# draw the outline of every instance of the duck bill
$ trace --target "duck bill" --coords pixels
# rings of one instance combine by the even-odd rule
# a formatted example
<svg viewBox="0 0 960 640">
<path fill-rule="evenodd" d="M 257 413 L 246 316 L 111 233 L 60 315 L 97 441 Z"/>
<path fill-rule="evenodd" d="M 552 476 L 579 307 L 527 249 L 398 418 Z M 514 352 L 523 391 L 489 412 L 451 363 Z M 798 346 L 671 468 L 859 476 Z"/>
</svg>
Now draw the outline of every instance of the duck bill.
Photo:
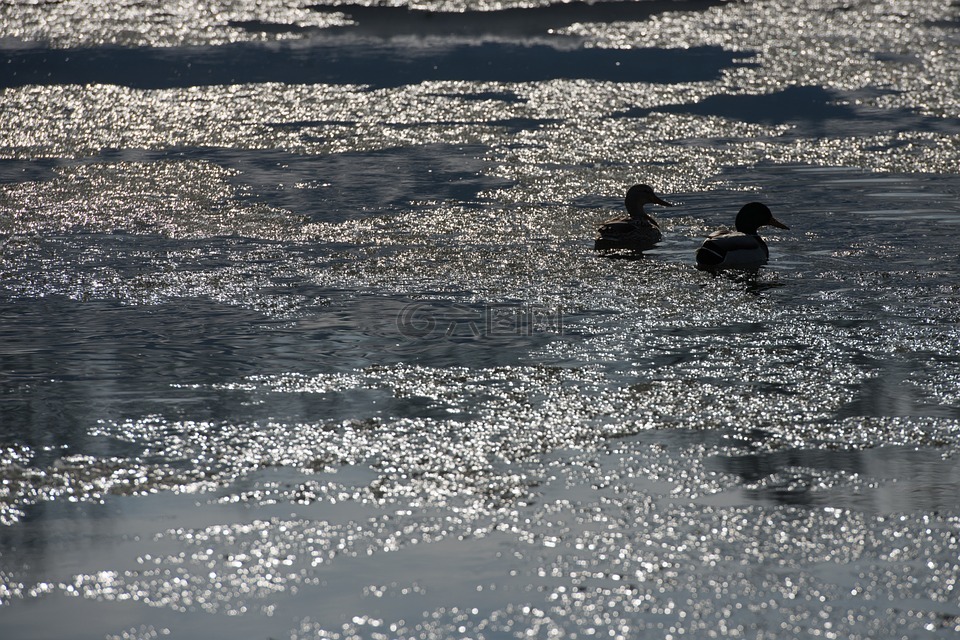
<svg viewBox="0 0 960 640">
<path fill-rule="evenodd" d="M 775 218 L 771 218 L 771 220 L 767 223 L 771 226 L 786 230 L 789 230 L 789 226 L 781 222 Z"/>
<path fill-rule="evenodd" d="M 673 203 L 668 202 L 662 199 L 655 195 L 652 195 L 652 203 L 663 206 L 670 207 L 674 206 Z"/>
</svg>

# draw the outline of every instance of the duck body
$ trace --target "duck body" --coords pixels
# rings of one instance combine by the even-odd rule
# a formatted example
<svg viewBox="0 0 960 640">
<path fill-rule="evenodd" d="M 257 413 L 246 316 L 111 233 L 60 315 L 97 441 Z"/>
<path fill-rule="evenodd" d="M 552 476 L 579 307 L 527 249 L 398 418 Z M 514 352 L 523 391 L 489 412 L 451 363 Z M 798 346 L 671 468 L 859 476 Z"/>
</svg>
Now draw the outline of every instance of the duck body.
<svg viewBox="0 0 960 640">
<path fill-rule="evenodd" d="M 769 259 L 769 249 L 758 233 L 759 227 L 767 225 L 789 230 L 787 225 L 774 218 L 768 207 L 758 202 L 745 204 L 736 217 L 736 231 L 719 231 L 711 233 L 696 252 L 696 267 L 703 270 L 715 270 L 729 268 L 756 269 L 766 264 Z"/>
<path fill-rule="evenodd" d="M 758 267 L 769 262 L 769 250 L 763 239 L 758 234 L 749 234 L 733 231 L 718 231 L 710 234 L 696 253 L 697 266 L 701 268 L 718 268 L 737 267 L 741 268 Z"/>
<path fill-rule="evenodd" d="M 640 252 L 650 249 L 662 240 L 662 233 L 656 219 L 644 210 L 644 204 L 657 204 L 663 206 L 672 206 L 672 204 L 663 200 L 656 195 L 651 187 L 644 185 L 635 185 L 628 190 L 625 200 L 627 215 L 611 218 L 598 225 L 594 249 L 599 251 L 614 250 L 625 250 Z"/>
<path fill-rule="evenodd" d="M 662 240 L 662 233 L 656 221 L 649 216 L 645 219 L 637 219 L 626 216 L 606 220 L 599 226 L 595 246 L 595 250 L 613 250 L 622 249 L 634 251 L 643 251 L 651 249 Z"/>
</svg>

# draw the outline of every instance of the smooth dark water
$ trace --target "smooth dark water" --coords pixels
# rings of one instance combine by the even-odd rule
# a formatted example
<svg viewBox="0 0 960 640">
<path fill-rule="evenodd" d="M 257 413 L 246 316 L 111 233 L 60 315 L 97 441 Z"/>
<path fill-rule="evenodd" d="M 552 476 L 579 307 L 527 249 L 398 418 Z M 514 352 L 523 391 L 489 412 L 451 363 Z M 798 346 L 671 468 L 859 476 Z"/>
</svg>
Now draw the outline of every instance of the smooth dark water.
<svg viewBox="0 0 960 640">
<path fill-rule="evenodd" d="M 951 637 L 956 633 L 960 403 L 960 238 L 956 8 L 947 2 L 801 3 L 766 0 L 751 3 L 661 2 L 409 8 L 239 2 L 209 12 L 207 5 L 6 4 L 0 10 L 0 549 L 0 636 L 5 638 L 692 637 Z M 748 201 L 763 200 L 791 229 L 765 232 L 772 261 L 757 273 L 706 274 L 692 267 L 697 244 Z M 644 181 L 677 206 L 656 209 L 665 241 L 640 259 L 611 259 L 593 253 L 594 224 L 620 210 L 625 189 Z"/>
<path fill-rule="evenodd" d="M 716 78 L 724 67 L 733 65 L 732 54 L 715 47 L 676 50 L 644 49 L 640 50 L 570 49 L 538 44 L 478 43 L 409 47 L 362 40 L 335 41 L 306 48 L 240 44 L 222 46 L 221 50 L 197 49 L 140 49 L 12 50 L 0 62 L 8 72 L 3 88 L 39 84 L 77 84 L 102 83 L 148 89 L 271 82 L 298 84 L 329 83 L 365 84 L 374 87 L 392 87 L 429 81 L 458 80 L 474 82 L 535 82 L 563 78 L 581 78 L 617 82 L 703 81 Z"/>
</svg>

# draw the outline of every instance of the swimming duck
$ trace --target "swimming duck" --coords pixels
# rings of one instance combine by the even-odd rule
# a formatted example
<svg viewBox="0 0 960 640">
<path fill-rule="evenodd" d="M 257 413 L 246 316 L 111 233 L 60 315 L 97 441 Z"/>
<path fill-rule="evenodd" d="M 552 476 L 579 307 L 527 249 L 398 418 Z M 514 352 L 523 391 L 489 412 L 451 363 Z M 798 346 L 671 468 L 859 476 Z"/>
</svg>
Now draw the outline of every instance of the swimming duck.
<svg viewBox="0 0 960 640">
<path fill-rule="evenodd" d="M 788 226 L 775 218 L 767 206 L 758 202 L 752 202 L 743 206 L 737 215 L 735 223 L 736 231 L 717 231 L 710 234 L 696 253 L 697 268 L 706 270 L 719 269 L 730 267 L 756 268 L 767 263 L 769 256 L 769 251 L 765 242 L 758 234 L 759 227 L 766 225 L 788 230 Z"/>
<path fill-rule="evenodd" d="M 628 214 L 607 220 L 599 225 L 595 245 L 595 250 L 626 249 L 634 251 L 643 251 L 651 248 L 663 238 L 658 223 L 651 215 L 644 211 L 644 204 L 654 204 L 673 207 L 672 203 L 667 202 L 658 197 L 650 186 L 639 184 L 631 187 L 626 193 L 625 204 Z"/>
</svg>

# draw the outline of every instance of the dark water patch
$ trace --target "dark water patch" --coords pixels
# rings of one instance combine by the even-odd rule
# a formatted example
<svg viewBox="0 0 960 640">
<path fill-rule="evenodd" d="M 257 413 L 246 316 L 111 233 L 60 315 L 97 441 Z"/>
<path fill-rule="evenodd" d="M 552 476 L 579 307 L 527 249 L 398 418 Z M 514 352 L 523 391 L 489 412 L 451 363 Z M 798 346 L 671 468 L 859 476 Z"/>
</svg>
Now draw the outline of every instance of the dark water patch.
<svg viewBox="0 0 960 640">
<path fill-rule="evenodd" d="M 52 296 L 0 304 L 3 346 L 0 350 L 0 418 L 3 441 L 24 442 L 35 448 L 66 444 L 83 448 L 86 429 L 99 417 L 132 409 L 148 412 L 171 406 L 190 411 L 197 400 L 192 393 L 172 390 L 172 384 L 220 381 L 256 371 L 264 362 L 263 326 L 270 322 L 258 313 L 199 300 L 180 299 L 174 306 L 132 307 L 111 300 L 80 302 Z M 265 359 L 281 363 L 287 359 L 280 350 Z M 212 408 L 218 401 L 209 397 L 201 401 Z"/>
<path fill-rule="evenodd" d="M 859 450 L 848 450 L 791 449 L 791 450 L 724 456 L 718 456 L 712 459 L 712 466 L 717 469 L 736 476 L 744 483 L 755 483 L 788 468 L 799 467 L 820 470 L 840 471 L 852 473 L 861 473 L 864 469 L 864 452 Z"/>
<path fill-rule="evenodd" d="M 563 122 L 560 118 L 536 118 L 514 117 L 512 118 L 474 120 L 452 121 L 443 121 L 443 125 L 481 125 L 504 128 L 514 133 L 526 130 L 535 130 L 546 126 L 559 124 Z M 408 123 L 392 125 L 399 129 L 416 129 L 433 123 L 423 122 L 425 123 Z"/>
<path fill-rule="evenodd" d="M 931 26 L 960 31 L 960 18 L 953 19 L 945 19 L 941 20 L 929 21 L 927 24 Z M 957 6 L 955 2 L 953 6 Z"/>
<path fill-rule="evenodd" d="M 799 86 L 788 88 L 776 93 L 761 95 L 712 95 L 695 104 L 667 105 L 654 109 L 658 111 L 678 113 L 691 113 L 699 115 L 716 115 L 747 122 L 760 123 L 784 123 L 797 120 L 806 121 L 818 121 L 836 119 L 850 119 L 856 116 L 856 111 L 850 106 L 837 103 L 835 92 L 816 86 Z M 642 115 L 652 110 L 633 109 L 626 113 L 631 116 Z"/>
<path fill-rule="evenodd" d="M 258 312 L 201 299 L 178 298 L 175 303 L 153 306 L 129 306 L 114 300 L 75 301 L 56 296 L 0 304 L 0 443 L 23 443 L 56 458 L 64 445 L 72 452 L 117 455 L 126 450 L 102 441 L 90 441 L 85 433 L 98 420 L 157 413 L 214 419 L 252 420 L 273 415 L 300 416 L 306 419 L 347 419 L 373 410 L 373 414 L 434 416 L 436 412 L 419 398 L 390 398 L 375 390 L 275 399 L 263 407 L 243 402 L 245 397 L 227 388 L 214 390 L 198 388 L 236 381 L 252 375 L 279 375 L 293 370 L 307 375 L 402 363 L 436 367 L 471 365 L 477 367 L 515 365 L 545 343 L 564 337 L 564 317 L 556 310 L 516 303 L 488 304 L 442 300 L 422 301 L 326 291 L 331 301 L 293 321 L 275 321 Z M 311 284 L 286 285 L 287 293 L 315 300 L 319 294 Z"/>
<path fill-rule="evenodd" d="M 472 207 L 486 203 L 480 196 L 481 191 L 509 188 L 514 182 L 489 175 L 489 162 L 482 158 L 489 149 L 480 145 L 423 145 L 322 155 L 307 155 L 272 149 L 241 150 L 218 147 L 179 147 L 168 150 L 109 150 L 77 160 L 0 160 L 0 182 L 48 181 L 57 177 L 56 167 L 111 163 L 159 163 L 165 161 L 196 161 L 209 162 L 238 172 L 226 178 L 237 188 L 237 200 L 261 202 L 313 221 L 334 222 L 381 214 L 385 211 L 405 209 L 425 201 L 451 201 Z M 267 125 L 276 128 L 307 129 L 329 123 L 315 122 L 278 122 Z M 518 119 L 489 123 L 517 130 L 537 125 Z"/>
<path fill-rule="evenodd" d="M 337 222 L 350 218 L 380 214 L 384 209 L 410 207 L 414 201 L 451 200 L 460 203 L 478 203 L 480 191 L 510 187 L 512 182 L 487 175 L 488 162 L 481 160 L 487 148 L 475 145 L 450 145 L 437 144 L 325 155 L 305 155 L 276 150 L 239 151 L 219 148 L 187 149 L 152 154 L 157 159 L 180 158 L 209 161 L 240 172 L 230 179 L 250 198 L 309 218 L 314 221 Z"/>
<path fill-rule="evenodd" d="M 0 88 L 34 85 L 89 84 L 99 83 L 149 89 L 273 82 L 296 84 L 332 83 L 393 87 L 439 80 L 522 82 L 534 82 L 555 79 L 592 79 L 605 81 L 670 83 L 707 81 L 719 78 L 722 70 L 742 64 L 735 62 L 734 54 L 719 47 L 697 47 L 686 49 L 564 49 L 542 44 L 490 43 L 419 47 L 352 39 L 292 45 L 229 44 L 217 47 L 152 48 L 43 49 L 0 51 L 0 66 L 5 69 Z"/>
<path fill-rule="evenodd" d="M 456 94 L 457 97 L 464 100 L 484 101 L 491 100 L 514 104 L 520 104 L 527 103 L 529 99 L 518 96 L 514 91 L 478 91 L 475 92 Z M 439 95 L 450 95 L 448 94 L 436 94 Z"/>
<path fill-rule="evenodd" d="M 888 364 L 877 371 L 875 375 L 862 382 L 853 401 L 840 408 L 837 414 L 838 418 L 866 416 L 879 417 L 939 417 L 960 419 L 960 407 L 931 404 L 922 400 L 920 389 L 908 380 L 912 373 L 922 368 L 919 363 L 909 364 L 904 362 Z"/>
<path fill-rule="evenodd" d="M 796 126 L 800 135 L 868 135 L 884 131 L 915 131 L 953 133 L 960 132 L 960 120 L 921 116 L 912 111 L 904 109 L 883 110 L 856 104 L 857 96 L 816 86 L 793 86 L 778 92 L 762 95 L 712 95 L 695 104 L 667 105 L 649 109 L 640 107 L 616 114 L 621 117 L 642 117 L 654 111 L 722 117 L 738 121 L 763 124 L 791 124 Z"/>
<path fill-rule="evenodd" d="M 365 297 L 347 299 L 323 313 L 304 318 L 297 323 L 298 333 L 309 339 L 338 341 L 351 339 L 344 329 L 349 326 L 382 343 L 375 349 L 358 351 L 345 344 L 335 359 L 352 356 L 356 368 L 383 363 L 404 363 L 435 367 L 455 366 L 492 367 L 517 364 L 522 355 L 570 332 L 564 326 L 565 318 L 564 311 L 521 302 L 481 303 L 451 299 L 419 299 Z"/>
<path fill-rule="evenodd" d="M 257 470 L 237 479 L 231 486 L 201 494 L 178 494 L 170 492 L 153 496 L 113 495 L 102 502 L 49 501 L 28 505 L 21 520 L 13 527 L 0 527 L 0 543 L 5 549 L 15 552 L 17 561 L 26 564 L 39 575 L 48 570 L 59 572 L 54 578 L 68 580 L 75 571 L 91 571 L 98 563 L 111 562 L 119 564 L 133 563 L 138 554 L 137 541 L 156 536 L 158 528 L 179 527 L 205 527 L 219 524 L 230 518 L 243 516 L 254 510 L 263 517 L 288 517 L 293 507 L 300 515 L 339 524 L 348 522 L 354 518 L 375 515 L 375 508 L 354 500 L 331 504 L 302 501 L 294 505 L 288 501 L 278 508 L 268 499 L 280 497 L 293 498 L 304 488 L 313 488 L 315 493 L 323 493 L 320 484 L 334 485 L 350 492 L 358 492 L 378 476 L 365 466 L 353 466 L 329 473 L 308 473 L 298 469 L 271 467 Z M 6 553 L 0 560 L 0 571 L 17 563 Z M 45 556 L 56 556 L 58 561 L 44 568 Z M 241 500 L 220 500 L 237 495 Z"/>
<path fill-rule="evenodd" d="M 437 35 L 515 37 L 541 36 L 576 23 L 608 23 L 624 21 L 643 21 L 654 15 L 668 11 L 700 11 L 723 4 L 722 0 L 612 0 L 597 2 L 576 1 L 563 2 L 536 7 L 514 7 L 485 11 L 439 11 L 403 6 L 367 5 L 355 4 L 313 5 L 311 9 L 323 13 L 344 13 L 357 24 L 328 28 L 329 32 L 357 33 L 385 38 L 408 35 L 420 37 Z M 250 24 L 250 31 L 265 31 L 260 25 Z"/>
<path fill-rule="evenodd" d="M 522 118 L 511 118 L 509 119 L 500 119 L 489 121 L 489 125 L 505 128 L 515 133 L 525 130 L 532 130 L 547 126 L 561 123 L 561 119 L 552 119 L 546 118 L 542 119 Z"/>
<path fill-rule="evenodd" d="M 880 447 L 862 450 L 797 449 L 741 455 L 716 456 L 707 460 L 707 468 L 737 476 L 743 484 L 738 491 L 740 498 L 749 502 L 778 505 L 846 508 L 877 513 L 953 510 L 956 506 L 956 493 L 960 488 L 960 465 L 954 457 L 945 457 L 941 449 L 931 448 Z M 727 494 L 732 505 L 739 500 Z M 714 503 L 725 502 L 720 496 Z"/>
<path fill-rule="evenodd" d="M 53 159 L 32 159 L 28 160 L 4 158 L 0 160 L 0 184 L 13 184 L 30 181 L 49 180 L 55 176 L 54 169 L 60 165 L 60 161 Z"/>
</svg>

